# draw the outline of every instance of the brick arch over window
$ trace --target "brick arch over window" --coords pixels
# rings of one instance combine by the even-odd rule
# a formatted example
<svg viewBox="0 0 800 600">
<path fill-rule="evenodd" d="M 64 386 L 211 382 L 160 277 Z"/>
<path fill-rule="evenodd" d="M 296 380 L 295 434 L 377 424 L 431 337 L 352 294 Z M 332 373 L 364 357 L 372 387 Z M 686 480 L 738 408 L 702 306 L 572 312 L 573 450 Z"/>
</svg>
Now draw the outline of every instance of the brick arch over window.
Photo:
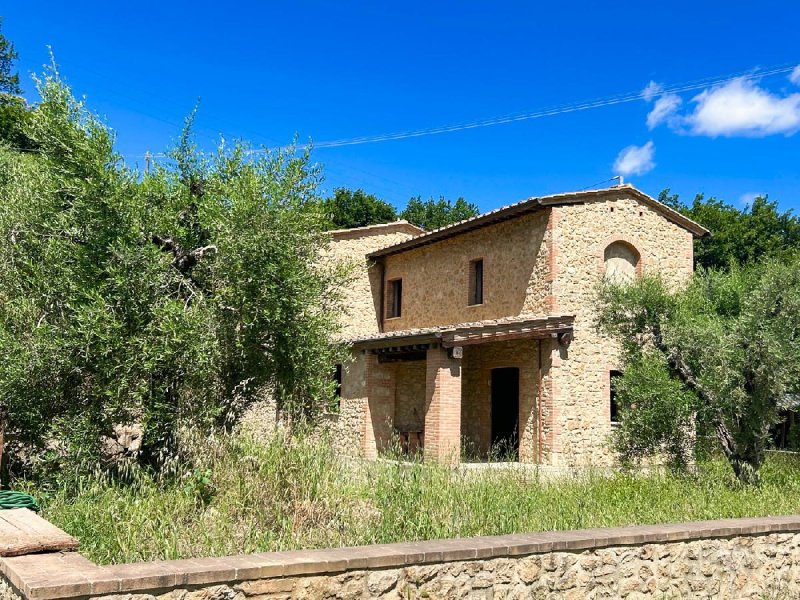
<svg viewBox="0 0 800 600">
<path fill-rule="evenodd" d="M 641 254 L 634 244 L 626 240 L 616 239 L 606 245 L 601 258 L 602 262 L 602 273 L 605 278 L 615 282 L 621 282 L 632 281 L 642 275 L 642 259 Z"/>
</svg>

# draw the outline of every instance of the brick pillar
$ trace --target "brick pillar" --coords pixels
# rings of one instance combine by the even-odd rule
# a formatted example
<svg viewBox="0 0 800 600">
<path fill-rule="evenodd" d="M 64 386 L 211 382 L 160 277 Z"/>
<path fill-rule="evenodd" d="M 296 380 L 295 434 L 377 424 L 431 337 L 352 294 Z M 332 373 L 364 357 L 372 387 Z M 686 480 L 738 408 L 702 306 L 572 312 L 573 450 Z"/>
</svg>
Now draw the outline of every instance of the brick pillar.
<svg viewBox="0 0 800 600">
<path fill-rule="evenodd" d="M 365 409 L 363 446 L 363 455 L 367 458 L 376 458 L 379 452 L 388 449 L 392 441 L 393 435 L 395 404 L 395 379 L 394 364 L 380 363 L 376 355 L 369 354 L 366 358 L 367 362 L 367 400 Z"/>
<path fill-rule="evenodd" d="M 454 464 L 460 462 L 461 406 L 461 359 L 451 359 L 446 348 L 436 347 L 427 350 L 424 456 L 425 460 L 432 460 L 443 463 Z"/>
<path fill-rule="evenodd" d="M 558 342 L 554 339 L 544 339 L 540 341 L 541 373 L 541 380 L 542 390 L 539 396 L 541 400 L 540 413 L 542 434 L 540 464 L 556 465 L 561 454 L 561 435 L 562 431 L 560 415 L 562 398 L 559 389 L 559 380 L 562 376 L 561 369 L 561 355 Z"/>
</svg>

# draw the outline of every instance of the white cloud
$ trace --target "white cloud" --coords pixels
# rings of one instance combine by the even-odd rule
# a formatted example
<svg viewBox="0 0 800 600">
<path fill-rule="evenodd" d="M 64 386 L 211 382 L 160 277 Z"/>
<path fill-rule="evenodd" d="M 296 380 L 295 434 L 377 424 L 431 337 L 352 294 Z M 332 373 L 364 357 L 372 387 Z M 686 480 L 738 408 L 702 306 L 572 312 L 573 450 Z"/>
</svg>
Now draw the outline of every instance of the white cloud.
<svg viewBox="0 0 800 600">
<path fill-rule="evenodd" d="M 765 192 L 750 192 L 740 195 L 739 200 L 740 204 L 744 207 L 748 207 L 752 205 L 756 198 L 767 198 L 768 194 Z"/>
<path fill-rule="evenodd" d="M 696 135 L 719 136 L 743 136 L 760 137 L 773 134 L 791 135 L 800 129 L 800 93 L 791 94 L 783 98 L 773 94 L 754 83 L 743 78 L 737 78 L 723 85 L 703 91 L 692 100 L 696 105 L 693 112 L 682 121 L 689 127 L 688 132 Z"/>
<path fill-rule="evenodd" d="M 759 197 L 762 197 L 766 194 L 753 192 L 749 192 L 741 195 L 739 199 L 740 205 L 746 207 L 751 205 L 755 199 Z"/>
<path fill-rule="evenodd" d="M 790 82 L 796 85 L 800 85 L 800 65 L 797 65 L 790 74 L 789 77 Z"/>
<path fill-rule="evenodd" d="M 648 102 L 652 100 L 662 92 L 662 86 L 654 81 L 651 80 L 648 84 L 642 91 L 642 97 Z"/>
<path fill-rule="evenodd" d="M 647 124 L 649 129 L 652 129 L 664 122 L 670 122 L 676 114 L 678 109 L 682 103 L 682 99 L 678 95 L 671 93 L 667 93 L 658 98 L 647 117 Z"/>
<path fill-rule="evenodd" d="M 645 145 L 641 146 L 632 145 L 625 148 L 620 152 L 614 164 L 614 172 L 625 176 L 636 175 L 642 175 L 648 172 L 654 168 L 655 164 L 653 160 L 655 151 L 655 147 L 653 141 L 648 141 Z"/>
</svg>

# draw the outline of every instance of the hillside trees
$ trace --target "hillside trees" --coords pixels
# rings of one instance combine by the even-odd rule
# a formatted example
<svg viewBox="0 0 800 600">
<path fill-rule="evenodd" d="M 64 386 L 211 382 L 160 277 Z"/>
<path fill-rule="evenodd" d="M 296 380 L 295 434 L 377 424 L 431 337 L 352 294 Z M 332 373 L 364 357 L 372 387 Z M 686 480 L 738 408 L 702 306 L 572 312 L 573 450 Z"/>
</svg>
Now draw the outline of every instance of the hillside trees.
<svg viewBox="0 0 800 600">
<path fill-rule="evenodd" d="M 344 275 L 321 259 L 327 240 L 316 190 L 318 176 L 306 154 L 271 153 L 250 160 L 241 144 L 206 156 L 193 146 L 188 127 L 169 160 L 143 176 L 128 169 L 114 152 L 112 134 L 51 71 L 38 85 L 42 101 L 32 110 L 25 131 L 38 146 L 37 152 L 21 152 L 0 144 L 0 398 L 9 405 L 8 437 L 15 441 L 17 467 L 80 470 L 99 464 L 105 444 L 120 425 L 140 423 L 144 442 L 138 459 L 156 467 L 177 450 L 180 428 L 188 424 L 206 429 L 233 425 L 244 408 L 269 389 L 281 407 L 300 418 L 314 416 L 330 401 L 332 390 L 328 372 L 340 349 L 330 340 L 337 329 L 334 306 Z"/>
<path fill-rule="evenodd" d="M 334 229 L 346 229 L 391 222 L 397 220 L 397 214 L 394 206 L 372 194 L 368 194 L 363 189 L 353 190 L 342 188 L 334 189 L 334 195 L 323 202 L 323 209 Z"/>
<path fill-rule="evenodd" d="M 477 206 L 460 197 L 454 202 L 446 199 L 441 195 L 438 200 L 430 198 L 424 202 L 420 196 L 410 199 L 405 209 L 401 212 L 400 217 L 428 231 L 435 229 L 476 216 L 479 212 Z"/>
<path fill-rule="evenodd" d="M 731 263 L 748 264 L 762 257 L 784 257 L 793 253 L 800 245 L 800 219 L 789 210 L 781 213 L 776 202 L 765 196 L 756 197 L 749 205 L 741 209 L 713 197 L 707 198 L 699 193 L 690 205 L 684 203 L 667 189 L 661 192 L 659 200 L 709 229 L 713 235 L 695 240 L 695 262 L 698 267 L 713 268 L 727 268 Z"/>
<path fill-rule="evenodd" d="M 24 132 L 26 122 L 29 118 L 29 110 L 25 101 L 20 95 L 22 91 L 19 82 L 19 77 L 14 64 L 18 57 L 17 53 L 12 42 L 5 37 L 0 30 L 0 143 L 4 143 L 20 150 L 30 151 L 36 147 Z M 2 25 L 2 18 L 0 18 L 0 28 Z"/>
<path fill-rule="evenodd" d="M 426 230 L 436 229 L 478 215 L 478 207 L 460 197 L 454 202 L 441 196 L 436 201 L 432 198 L 425 200 L 420 196 L 410 198 L 405 208 L 399 214 L 394 206 L 372 194 L 368 194 L 363 189 L 353 190 L 337 187 L 333 196 L 323 201 L 322 207 L 332 227 L 338 229 L 346 229 L 391 222 L 401 218 Z"/>
</svg>

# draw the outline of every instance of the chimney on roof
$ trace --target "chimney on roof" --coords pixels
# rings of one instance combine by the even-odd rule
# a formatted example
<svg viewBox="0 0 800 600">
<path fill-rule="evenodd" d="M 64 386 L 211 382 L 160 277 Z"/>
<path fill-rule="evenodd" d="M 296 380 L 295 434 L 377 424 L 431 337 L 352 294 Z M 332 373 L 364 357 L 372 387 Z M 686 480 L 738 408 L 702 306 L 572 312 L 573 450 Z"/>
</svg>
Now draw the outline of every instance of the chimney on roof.
<svg viewBox="0 0 800 600">
<path fill-rule="evenodd" d="M 618 175 L 611 178 L 613 180 L 618 180 L 617 187 L 625 185 L 624 184 L 624 179 L 622 175 Z"/>
</svg>

